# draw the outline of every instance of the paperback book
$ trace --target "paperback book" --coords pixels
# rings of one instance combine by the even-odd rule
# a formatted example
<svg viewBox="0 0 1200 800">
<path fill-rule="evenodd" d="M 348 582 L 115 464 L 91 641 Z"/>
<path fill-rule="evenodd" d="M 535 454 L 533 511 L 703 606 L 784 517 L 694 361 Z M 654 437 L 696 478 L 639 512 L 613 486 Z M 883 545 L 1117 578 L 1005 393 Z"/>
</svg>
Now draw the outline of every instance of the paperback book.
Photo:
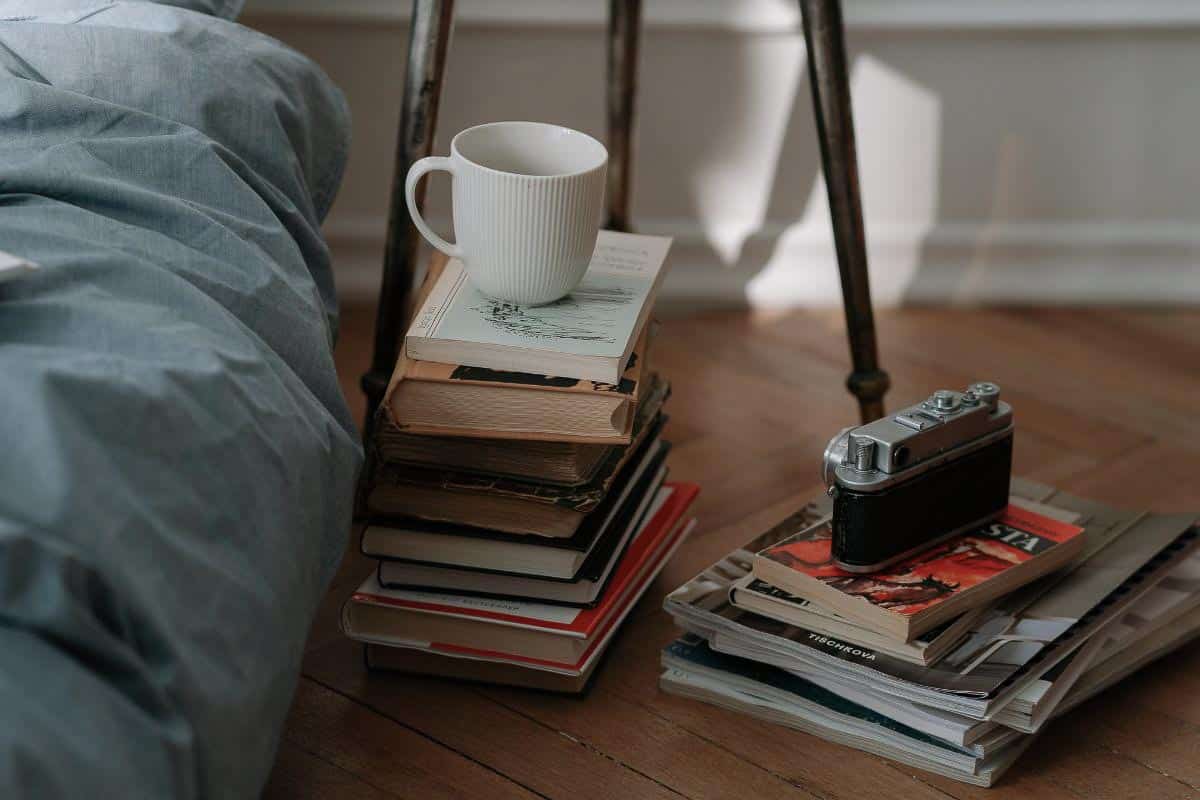
<svg viewBox="0 0 1200 800">
<path fill-rule="evenodd" d="M 580 286 L 563 299 L 543 306 L 523 306 L 487 298 L 471 285 L 462 262 L 451 259 L 415 315 L 404 343 L 410 359 L 457 364 L 503 371 L 550 374 L 613 384 L 617 383 L 649 315 L 664 273 L 663 266 L 671 242 L 670 238 L 604 231 L 600 232 L 593 258 Z"/>
<path fill-rule="evenodd" d="M 760 719 L 792 727 L 969 783 L 991 785 L 1035 738 L 1032 734 L 993 723 L 974 723 L 978 732 L 967 742 L 955 737 L 954 727 L 931 724 L 920 705 L 894 706 L 873 704 L 873 699 L 807 680 L 786 671 L 715 652 L 699 636 L 685 635 L 664 650 L 661 684 L 665 690 L 755 716 Z M 1061 715 L 1141 667 L 1200 635 L 1200 609 L 1191 600 L 1197 596 L 1193 579 L 1200 557 L 1195 554 L 1180 564 L 1157 586 L 1163 591 L 1145 596 L 1114 625 L 1064 662 L 1057 678 L 1040 691 L 1023 693 L 1012 703 L 1041 707 L 1047 720 Z M 1066 673 L 1076 673 L 1068 686 L 1061 678 Z"/>
<path fill-rule="evenodd" d="M 1001 517 L 937 545 L 887 570 L 870 574 L 850 573 L 834 565 L 831 552 L 832 527 L 826 520 L 786 536 L 759 552 L 753 563 L 754 576 L 793 595 L 809 599 L 835 613 L 905 643 L 974 607 L 979 607 L 1065 565 L 1083 549 L 1082 528 L 1012 504 Z M 784 520 L 779 527 L 794 530 L 795 520 Z"/>
<path fill-rule="evenodd" d="M 988 609 L 980 607 L 963 613 L 956 618 L 920 635 L 908 642 L 899 641 L 839 616 L 821 606 L 766 583 L 750 574 L 736 581 L 730 588 L 730 603 L 738 608 L 781 622 L 811 631 L 869 646 L 877 652 L 920 665 L 929 665 L 936 662 L 963 638 L 977 618 Z"/>
<path fill-rule="evenodd" d="M 737 608 L 728 602 L 729 587 L 749 572 L 752 553 L 739 550 L 666 597 L 665 606 L 684 629 L 704 636 L 716 650 L 783 667 L 803 675 L 819 675 L 980 720 L 989 718 L 1018 694 L 1026 684 L 1042 676 L 1120 614 L 1196 546 L 1188 515 L 1147 516 L 1117 511 L 1097 512 L 1080 519 L 1104 546 L 1084 551 L 1087 558 L 1062 573 L 1052 585 L 1043 584 L 1032 601 L 1027 593 L 1012 607 L 999 606 L 980 616 L 965 640 L 934 666 L 919 666 L 855 643 L 771 620 Z M 815 524 L 829 512 L 825 499 L 805 510 Z M 746 547 L 760 550 L 767 546 L 778 531 L 770 531 Z M 1049 501 L 1071 507 L 1073 498 L 1056 495 Z"/>
</svg>

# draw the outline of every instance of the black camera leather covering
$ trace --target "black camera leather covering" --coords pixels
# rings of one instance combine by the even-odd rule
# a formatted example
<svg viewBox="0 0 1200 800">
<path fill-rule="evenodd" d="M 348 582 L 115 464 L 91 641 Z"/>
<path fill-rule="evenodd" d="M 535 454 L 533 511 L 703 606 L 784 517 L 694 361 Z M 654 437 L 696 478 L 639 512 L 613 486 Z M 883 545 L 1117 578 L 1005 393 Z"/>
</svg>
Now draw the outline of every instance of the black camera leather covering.
<svg viewBox="0 0 1200 800">
<path fill-rule="evenodd" d="M 832 527 L 832 553 L 834 560 L 853 568 L 864 569 L 885 563 L 902 553 L 915 550 L 944 538 L 947 533 L 998 515 L 1008 505 L 1012 459 L 1013 437 L 1011 432 L 1007 436 L 959 458 L 936 467 L 892 487 L 877 492 L 859 492 L 840 486 L 835 488 Z"/>
</svg>

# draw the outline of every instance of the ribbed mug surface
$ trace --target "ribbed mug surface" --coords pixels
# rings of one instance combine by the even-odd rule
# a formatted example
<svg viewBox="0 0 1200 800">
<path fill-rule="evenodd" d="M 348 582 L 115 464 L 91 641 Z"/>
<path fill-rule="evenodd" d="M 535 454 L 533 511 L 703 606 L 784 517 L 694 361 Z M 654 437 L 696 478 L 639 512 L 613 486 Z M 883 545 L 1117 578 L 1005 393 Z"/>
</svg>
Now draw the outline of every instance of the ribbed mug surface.
<svg viewBox="0 0 1200 800">
<path fill-rule="evenodd" d="M 580 284 L 592 257 L 600 225 L 608 156 L 604 146 L 590 136 L 561 126 L 528 122 L 497 122 L 466 129 L 453 138 L 450 158 L 426 157 L 411 167 L 406 184 L 406 198 L 415 225 L 436 248 L 463 261 L 469 279 L 480 291 L 496 299 L 523 305 L 545 304 L 562 298 Z M 446 242 L 428 227 L 415 204 L 415 185 L 430 170 L 445 170 L 452 174 L 453 221 L 457 243 Z"/>
<path fill-rule="evenodd" d="M 502 172 L 466 165 L 453 176 L 453 201 L 455 231 L 469 278 L 484 294 L 519 304 L 543 304 L 559 299 L 571 291 L 581 282 L 594 250 L 599 228 L 605 181 L 605 165 L 580 174 L 561 176 L 536 176 Z"/>
</svg>

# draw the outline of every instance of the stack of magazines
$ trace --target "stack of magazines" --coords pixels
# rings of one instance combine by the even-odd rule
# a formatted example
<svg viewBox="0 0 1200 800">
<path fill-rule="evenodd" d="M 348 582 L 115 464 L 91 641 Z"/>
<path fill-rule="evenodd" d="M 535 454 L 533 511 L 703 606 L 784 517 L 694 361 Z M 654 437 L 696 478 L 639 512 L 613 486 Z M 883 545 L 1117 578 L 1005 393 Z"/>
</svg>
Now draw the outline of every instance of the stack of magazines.
<svg viewBox="0 0 1200 800">
<path fill-rule="evenodd" d="M 815 501 L 667 595 L 665 607 L 685 633 L 662 652 L 664 690 L 747 714 L 971 784 L 991 786 L 1055 717 L 1200 634 L 1200 552 L 1194 514 L 1162 515 L 1117 510 L 1026 481 L 1013 480 L 1010 510 L 998 521 L 956 537 L 880 575 L 842 574 L 828 559 L 829 500 Z"/>
</svg>

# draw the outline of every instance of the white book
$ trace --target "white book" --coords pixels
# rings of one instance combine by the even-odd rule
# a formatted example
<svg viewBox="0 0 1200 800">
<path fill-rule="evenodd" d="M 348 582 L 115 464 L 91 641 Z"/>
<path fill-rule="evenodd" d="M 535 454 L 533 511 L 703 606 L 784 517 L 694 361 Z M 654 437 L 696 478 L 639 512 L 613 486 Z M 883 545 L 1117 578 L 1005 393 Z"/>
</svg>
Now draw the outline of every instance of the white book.
<svg viewBox="0 0 1200 800">
<path fill-rule="evenodd" d="M 492 299 L 479 292 L 468 280 L 463 262 L 451 260 L 415 317 L 404 341 L 408 358 L 496 370 L 546 375 L 617 384 L 650 312 L 665 271 L 663 267 L 671 238 L 601 231 L 589 269 L 579 287 L 563 299 L 543 306 L 523 306 Z"/>
</svg>

